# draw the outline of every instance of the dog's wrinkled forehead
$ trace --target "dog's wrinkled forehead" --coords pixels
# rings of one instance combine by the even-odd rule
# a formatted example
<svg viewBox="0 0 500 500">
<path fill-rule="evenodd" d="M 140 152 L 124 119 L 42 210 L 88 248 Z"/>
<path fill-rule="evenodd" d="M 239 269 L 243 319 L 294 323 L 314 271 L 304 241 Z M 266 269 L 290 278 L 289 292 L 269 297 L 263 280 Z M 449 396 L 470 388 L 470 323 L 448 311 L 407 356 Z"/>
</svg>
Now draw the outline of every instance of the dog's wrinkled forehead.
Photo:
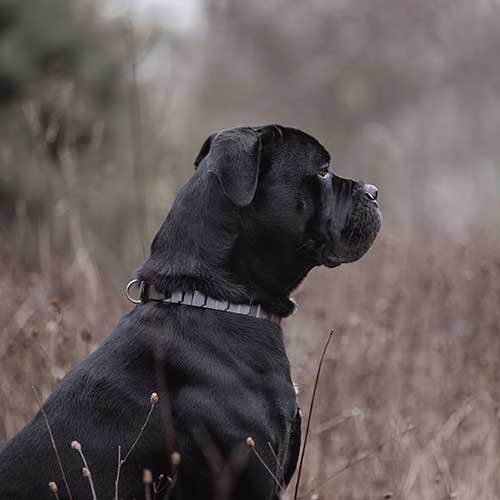
<svg viewBox="0 0 500 500">
<path fill-rule="evenodd" d="M 268 125 L 254 128 L 259 134 L 262 142 L 264 156 L 267 157 L 273 166 L 282 166 L 289 169 L 296 169 L 302 173 L 312 174 L 317 172 L 318 169 L 330 163 L 330 155 L 317 139 L 306 133 L 298 129 L 276 125 Z"/>
</svg>

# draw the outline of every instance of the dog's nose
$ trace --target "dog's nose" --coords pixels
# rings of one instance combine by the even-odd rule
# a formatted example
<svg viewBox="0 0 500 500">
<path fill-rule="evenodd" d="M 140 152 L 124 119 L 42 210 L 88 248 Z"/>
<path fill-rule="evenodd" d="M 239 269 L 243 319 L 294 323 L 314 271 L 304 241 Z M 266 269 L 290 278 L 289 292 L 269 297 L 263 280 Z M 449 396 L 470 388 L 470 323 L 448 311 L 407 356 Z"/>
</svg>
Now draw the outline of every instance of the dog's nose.
<svg viewBox="0 0 500 500">
<path fill-rule="evenodd" d="M 374 201 L 377 200 L 378 196 L 378 190 L 376 186 L 371 184 L 364 184 L 362 189 L 368 198 Z"/>
</svg>

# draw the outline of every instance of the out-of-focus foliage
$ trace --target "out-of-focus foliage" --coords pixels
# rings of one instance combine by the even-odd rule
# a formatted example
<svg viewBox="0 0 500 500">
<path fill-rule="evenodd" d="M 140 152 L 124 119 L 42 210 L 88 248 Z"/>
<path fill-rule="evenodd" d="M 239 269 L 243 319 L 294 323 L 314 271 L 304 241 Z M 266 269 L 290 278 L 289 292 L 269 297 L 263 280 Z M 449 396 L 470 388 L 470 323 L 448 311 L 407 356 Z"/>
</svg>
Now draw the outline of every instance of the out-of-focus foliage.
<svg viewBox="0 0 500 500">
<path fill-rule="evenodd" d="M 0 199 L 1 210 L 10 216 L 20 209 L 42 218 L 76 209 L 85 219 L 95 221 L 106 211 L 108 220 L 97 231 L 99 236 L 114 229 L 122 213 L 131 214 L 137 202 L 136 191 L 128 189 L 134 176 L 132 170 L 141 158 L 134 162 L 134 145 L 136 128 L 131 124 L 137 117 L 138 90 L 136 83 L 135 65 L 146 43 L 146 36 L 134 28 L 129 18 L 106 18 L 102 16 L 100 3 L 92 0 L 69 1 L 63 0 L 46 0 L 34 2 L 24 2 L 5 0 L 0 5 Z M 112 205 L 105 207 L 110 191 L 115 193 Z M 55 240 L 65 240 L 64 229 Z"/>
<path fill-rule="evenodd" d="M 6 0 L 0 5 L 0 103 L 3 115 L 8 114 L 11 119 L 7 121 L 11 132 L 14 124 L 19 126 L 17 113 L 22 104 L 31 103 L 30 124 L 34 133 L 43 135 L 52 158 L 56 163 L 63 147 L 72 147 L 78 151 L 90 146 L 103 121 L 124 104 L 126 60 L 125 31 L 122 23 L 103 22 L 99 19 L 95 4 L 90 2 L 68 2 L 64 0 L 46 0 L 39 2 L 23 2 Z"/>
<path fill-rule="evenodd" d="M 70 2 L 62 0 L 45 0 L 41 2 L 20 2 L 13 0 L 5 0 L 0 7 L 0 32 L 2 43 L 0 70 L 1 99 L 4 105 L 21 98 L 46 100 L 55 91 L 50 87 L 70 83 L 78 86 L 78 95 L 82 102 L 81 107 L 88 106 L 92 112 L 102 111 L 115 103 L 120 87 L 125 59 L 125 54 L 122 40 L 123 28 L 118 24 L 100 22 L 95 4 L 88 1 Z"/>
</svg>

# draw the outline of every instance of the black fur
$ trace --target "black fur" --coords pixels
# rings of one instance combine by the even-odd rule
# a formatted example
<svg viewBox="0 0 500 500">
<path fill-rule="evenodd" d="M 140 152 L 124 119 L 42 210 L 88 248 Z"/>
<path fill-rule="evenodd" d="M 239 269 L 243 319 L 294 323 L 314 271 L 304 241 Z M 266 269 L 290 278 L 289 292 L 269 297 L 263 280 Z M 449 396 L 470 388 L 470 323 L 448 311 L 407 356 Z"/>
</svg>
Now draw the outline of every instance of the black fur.
<svg viewBox="0 0 500 500">
<path fill-rule="evenodd" d="M 300 444 L 300 418 L 280 326 L 267 320 L 193 307 L 149 302 L 137 306 L 122 319 L 108 341 L 65 377 L 44 405 L 75 500 L 90 498 L 87 480 L 82 477 L 79 457 L 69 444 L 76 438 L 82 445 L 91 470 L 99 500 L 113 499 L 119 444 L 125 452 L 133 442 L 147 414 L 149 394 L 157 391 L 161 400 L 137 446 L 123 467 L 120 484 L 120 499 L 143 498 L 142 470 L 149 467 L 155 477 L 172 475 L 171 452 L 179 450 L 182 458 L 175 487 L 170 497 L 176 500 L 270 500 L 278 498 L 279 488 L 245 443 L 247 436 L 253 437 L 260 455 L 285 486 L 295 470 Z M 286 317 L 294 310 L 289 296 L 312 267 L 319 265 L 335 266 L 358 259 L 366 252 L 379 230 L 381 218 L 376 202 L 368 198 L 363 184 L 335 176 L 331 170 L 321 170 L 331 161 L 328 153 L 314 138 L 298 130 L 277 126 L 225 130 L 208 137 L 197 158 L 195 174 L 179 192 L 170 212 L 152 244 L 151 255 L 136 275 L 162 292 L 198 290 L 212 297 L 233 302 L 261 304 L 267 311 Z M 5 445 L 0 454 L 0 499 L 52 499 L 47 483 L 57 481 L 60 499 L 68 499 L 42 416 L 39 412 L 31 422 Z M 270 445 L 284 467 L 282 473 L 277 466 Z"/>
</svg>

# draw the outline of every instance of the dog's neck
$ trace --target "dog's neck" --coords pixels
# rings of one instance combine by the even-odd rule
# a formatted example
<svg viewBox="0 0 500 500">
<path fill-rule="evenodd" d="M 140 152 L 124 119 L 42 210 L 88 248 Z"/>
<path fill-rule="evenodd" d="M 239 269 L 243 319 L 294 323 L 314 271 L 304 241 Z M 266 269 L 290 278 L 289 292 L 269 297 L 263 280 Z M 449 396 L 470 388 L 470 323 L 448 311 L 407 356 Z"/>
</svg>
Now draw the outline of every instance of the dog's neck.
<svg viewBox="0 0 500 500">
<path fill-rule="evenodd" d="M 295 307 L 289 296 L 291 292 L 305 276 L 312 266 L 307 260 L 296 257 L 296 252 L 280 242 L 252 240 L 241 226 L 244 217 L 232 203 L 219 193 L 220 188 L 213 176 L 203 179 L 200 171 L 181 189 L 166 219 L 152 244 L 150 257 L 138 271 L 138 277 L 152 284 L 161 291 L 184 291 L 197 290 L 216 299 L 240 303 L 261 304 L 268 312 L 285 317 L 292 313 Z"/>
</svg>

